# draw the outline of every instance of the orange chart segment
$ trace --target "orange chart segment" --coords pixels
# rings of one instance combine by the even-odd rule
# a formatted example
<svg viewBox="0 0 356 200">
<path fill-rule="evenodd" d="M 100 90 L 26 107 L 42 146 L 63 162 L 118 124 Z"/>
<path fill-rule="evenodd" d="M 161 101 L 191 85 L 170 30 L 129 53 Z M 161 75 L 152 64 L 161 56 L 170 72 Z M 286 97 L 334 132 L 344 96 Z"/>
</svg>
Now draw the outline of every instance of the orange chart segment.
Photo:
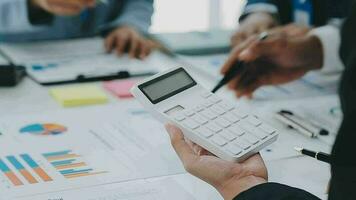
<svg viewBox="0 0 356 200">
<path fill-rule="evenodd" d="M 8 156 L 6 157 L 11 164 L 15 167 L 30 184 L 38 183 L 38 182 L 24 166 L 19 162 L 15 156 Z"/>
<path fill-rule="evenodd" d="M 86 162 L 84 162 L 82 156 L 74 153 L 70 150 L 64 150 L 66 151 L 61 151 L 42 154 L 51 165 L 62 175 L 66 178 L 76 178 L 89 176 L 100 175 L 98 174 L 108 173 L 105 171 L 97 171 L 94 169 L 88 166 Z"/>
<path fill-rule="evenodd" d="M 39 123 L 35 123 L 37 124 L 31 124 L 24 127 L 19 130 L 19 132 L 24 134 L 41 135 L 58 135 L 63 133 L 67 131 L 67 129 L 66 127 L 59 124 L 49 123 L 43 123 L 45 124 Z"/>
<path fill-rule="evenodd" d="M 4 161 L 0 159 L 0 169 L 11 182 L 14 186 L 18 186 L 23 185 L 22 181 L 16 176 L 6 164 L 6 163 L 2 162 Z"/>
<path fill-rule="evenodd" d="M 38 164 L 32 159 L 30 155 L 26 154 L 21 154 L 20 156 L 33 170 L 43 181 L 48 182 L 48 181 L 52 181 L 52 179 Z"/>
</svg>

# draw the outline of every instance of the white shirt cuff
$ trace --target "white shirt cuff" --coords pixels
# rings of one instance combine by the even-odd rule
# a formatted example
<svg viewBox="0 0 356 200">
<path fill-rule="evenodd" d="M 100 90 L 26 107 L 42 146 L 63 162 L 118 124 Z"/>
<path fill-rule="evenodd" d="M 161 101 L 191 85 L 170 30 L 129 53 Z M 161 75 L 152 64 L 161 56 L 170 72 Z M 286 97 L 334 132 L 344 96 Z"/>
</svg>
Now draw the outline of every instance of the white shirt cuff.
<svg viewBox="0 0 356 200">
<path fill-rule="evenodd" d="M 244 14 L 247 14 L 255 12 L 262 12 L 273 13 L 273 14 L 278 12 L 278 8 L 272 4 L 266 3 L 258 3 L 254 4 L 248 5 L 245 7 Z"/>
<path fill-rule="evenodd" d="M 323 73 L 337 73 L 343 71 L 344 67 L 339 55 L 339 50 L 341 43 L 340 29 L 337 27 L 331 25 L 328 25 L 313 29 L 310 34 L 315 36 L 319 38 L 322 44 L 323 54 L 323 65 L 321 70 L 319 70 Z"/>
</svg>

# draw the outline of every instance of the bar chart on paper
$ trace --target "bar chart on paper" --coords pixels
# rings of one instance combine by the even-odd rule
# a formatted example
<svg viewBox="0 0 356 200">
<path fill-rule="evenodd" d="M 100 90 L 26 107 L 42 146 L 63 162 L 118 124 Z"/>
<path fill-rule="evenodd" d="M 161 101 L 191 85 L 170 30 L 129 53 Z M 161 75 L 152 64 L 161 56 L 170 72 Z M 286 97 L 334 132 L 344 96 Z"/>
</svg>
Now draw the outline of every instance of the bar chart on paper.
<svg viewBox="0 0 356 200">
<path fill-rule="evenodd" d="M 107 173 L 107 171 L 97 171 L 89 166 L 84 160 L 83 156 L 80 155 L 75 153 L 71 150 L 66 150 L 62 151 L 46 153 L 42 154 L 49 163 L 62 175 L 66 178 L 69 179 L 84 177 L 97 175 L 105 173 Z"/>
<path fill-rule="evenodd" d="M 21 154 L 17 156 L 13 155 L 9 155 L 3 158 L 0 158 L 0 170 L 6 178 L 1 182 L 7 182 L 8 187 L 13 186 L 17 187 L 29 184 L 36 184 L 42 182 L 49 182 L 53 180 L 43 168 L 28 154 Z"/>
</svg>

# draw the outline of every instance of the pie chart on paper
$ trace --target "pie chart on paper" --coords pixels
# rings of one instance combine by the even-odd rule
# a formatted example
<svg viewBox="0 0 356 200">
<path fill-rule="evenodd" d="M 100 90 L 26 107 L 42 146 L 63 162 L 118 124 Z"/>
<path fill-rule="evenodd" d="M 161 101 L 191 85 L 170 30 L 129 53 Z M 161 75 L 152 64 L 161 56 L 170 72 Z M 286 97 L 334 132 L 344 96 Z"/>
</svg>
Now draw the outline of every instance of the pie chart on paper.
<svg viewBox="0 0 356 200">
<path fill-rule="evenodd" d="M 20 133 L 26 134 L 39 135 L 58 135 L 66 132 L 67 130 L 67 128 L 65 126 L 57 124 L 51 123 L 45 123 L 43 124 L 38 123 L 34 124 L 31 124 L 24 127 L 20 129 Z"/>
</svg>

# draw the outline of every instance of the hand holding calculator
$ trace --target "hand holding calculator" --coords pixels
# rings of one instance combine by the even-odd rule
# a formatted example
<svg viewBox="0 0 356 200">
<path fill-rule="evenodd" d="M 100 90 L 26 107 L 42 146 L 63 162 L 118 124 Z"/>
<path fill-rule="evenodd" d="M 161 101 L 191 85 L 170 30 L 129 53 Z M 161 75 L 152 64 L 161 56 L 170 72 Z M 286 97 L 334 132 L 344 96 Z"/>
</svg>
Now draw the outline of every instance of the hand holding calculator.
<svg viewBox="0 0 356 200">
<path fill-rule="evenodd" d="M 263 122 L 256 116 L 249 114 L 244 110 L 210 92 L 197 83 L 187 72 L 184 68 L 178 67 L 155 75 L 135 85 L 131 90 L 134 97 L 157 118 L 164 123 L 172 123 L 179 127 L 187 138 L 219 157 L 225 160 L 237 162 L 241 162 L 259 151 L 276 140 L 278 136 L 277 131 L 267 124 Z"/>
</svg>

